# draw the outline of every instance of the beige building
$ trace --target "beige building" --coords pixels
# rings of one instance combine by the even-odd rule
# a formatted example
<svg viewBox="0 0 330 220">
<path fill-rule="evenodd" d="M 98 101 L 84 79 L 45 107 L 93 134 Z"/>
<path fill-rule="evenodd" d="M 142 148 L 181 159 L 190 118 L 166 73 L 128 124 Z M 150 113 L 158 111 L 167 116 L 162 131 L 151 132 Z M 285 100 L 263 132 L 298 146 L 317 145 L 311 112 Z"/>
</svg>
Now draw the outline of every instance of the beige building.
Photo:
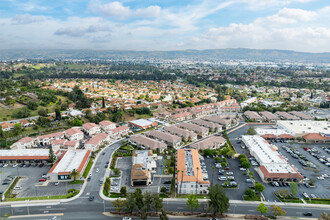
<svg viewBox="0 0 330 220">
<path fill-rule="evenodd" d="M 147 186 L 151 184 L 152 184 L 152 173 L 156 173 L 157 166 L 156 162 L 157 156 L 156 154 L 153 154 L 151 150 L 134 150 L 132 156 L 132 160 L 131 181 L 131 186 Z"/>
</svg>

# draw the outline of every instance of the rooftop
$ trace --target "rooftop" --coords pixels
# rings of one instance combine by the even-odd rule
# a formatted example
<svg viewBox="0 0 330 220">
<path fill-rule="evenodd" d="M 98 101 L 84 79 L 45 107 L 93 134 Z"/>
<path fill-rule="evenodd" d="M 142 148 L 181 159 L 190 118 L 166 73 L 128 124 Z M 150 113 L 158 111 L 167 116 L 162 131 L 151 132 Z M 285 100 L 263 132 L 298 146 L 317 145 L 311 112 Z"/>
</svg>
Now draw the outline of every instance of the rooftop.
<svg viewBox="0 0 330 220">
<path fill-rule="evenodd" d="M 153 125 L 151 124 L 154 123 L 148 120 L 142 119 L 137 119 L 139 120 L 134 120 L 129 122 L 129 123 L 142 127 Z"/>
</svg>

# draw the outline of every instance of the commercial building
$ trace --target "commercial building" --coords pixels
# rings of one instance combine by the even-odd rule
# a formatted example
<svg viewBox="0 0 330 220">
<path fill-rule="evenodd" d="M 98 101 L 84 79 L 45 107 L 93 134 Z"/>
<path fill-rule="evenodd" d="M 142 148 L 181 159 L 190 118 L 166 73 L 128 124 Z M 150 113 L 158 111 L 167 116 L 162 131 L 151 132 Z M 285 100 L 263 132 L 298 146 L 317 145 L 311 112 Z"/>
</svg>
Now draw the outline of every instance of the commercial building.
<svg viewBox="0 0 330 220">
<path fill-rule="evenodd" d="M 67 139 L 71 141 L 78 141 L 84 139 L 84 135 L 82 131 L 78 128 L 74 127 L 69 129 L 68 129 L 64 131 L 64 134 Z"/>
<path fill-rule="evenodd" d="M 177 193 L 182 194 L 208 194 L 208 187 L 210 186 L 210 182 L 203 179 L 203 175 L 201 167 L 200 158 L 199 153 L 198 155 L 198 150 L 194 149 L 178 149 L 176 157 L 177 161 L 177 165 L 176 184 Z"/>
<path fill-rule="evenodd" d="M 151 184 L 152 182 L 152 173 L 156 172 L 157 166 L 156 162 L 157 156 L 156 154 L 153 154 L 151 150 L 134 150 L 132 154 L 132 160 L 131 181 L 131 186 L 146 186 Z"/>
<path fill-rule="evenodd" d="M 226 143 L 226 139 L 220 136 L 211 136 L 201 141 L 191 144 L 190 147 L 198 150 L 203 149 L 216 149 L 221 147 L 222 146 Z"/>
<path fill-rule="evenodd" d="M 221 126 L 218 124 L 208 121 L 207 121 L 200 119 L 196 119 L 191 121 L 194 124 L 199 125 L 205 127 L 209 129 L 213 132 L 217 131 L 218 132 L 222 131 L 222 126 Z"/>
<path fill-rule="evenodd" d="M 163 152 L 165 148 L 166 150 L 167 145 L 166 144 L 161 142 L 147 137 L 143 135 L 135 135 L 130 137 L 130 141 L 132 144 L 137 146 L 143 149 L 153 150 L 157 150 L 159 152 Z"/>
<path fill-rule="evenodd" d="M 101 129 L 100 126 L 99 126 L 94 123 L 84 123 L 83 126 L 82 125 L 84 131 L 90 136 L 92 136 L 96 134 L 101 133 Z"/>
<path fill-rule="evenodd" d="M 90 159 L 91 151 L 89 150 L 69 150 L 63 152 L 57 161 L 49 171 L 47 174 L 47 178 L 49 181 L 70 180 L 71 180 L 70 175 L 70 173 L 74 170 L 75 170 L 81 175 L 82 175 L 88 163 L 89 157 Z"/>
<path fill-rule="evenodd" d="M 9 148 L 14 149 L 23 149 L 32 148 L 33 145 L 34 147 L 34 138 L 29 137 L 25 137 L 21 139 L 15 143 Z"/>
<path fill-rule="evenodd" d="M 268 143 L 265 139 L 257 135 L 242 135 L 242 142 L 246 145 L 249 150 L 251 155 L 257 160 L 260 165 L 256 170 L 260 177 L 264 182 L 274 181 L 289 182 L 302 182 L 304 177 L 298 172 L 296 168 L 290 165 L 288 161 L 281 156 L 277 151 L 277 147 Z"/>
<path fill-rule="evenodd" d="M 307 134 L 314 133 L 318 133 L 322 135 L 329 136 L 330 136 L 330 122 L 326 121 L 321 121 L 301 120 L 298 120 L 294 121 L 277 121 L 277 126 L 278 128 L 286 130 L 289 134 L 295 137 L 301 137 Z"/>
<path fill-rule="evenodd" d="M 167 145 L 171 147 L 178 148 L 180 145 L 182 139 L 179 137 L 175 135 L 171 135 L 171 134 L 156 130 L 155 130 L 148 132 L 146 135 L 155 139 L 163 142 L 167 144 Z"/>
<path fill-rule="evenodd" d="M 128 122 L 129 126 L 132 130 L 142 130 L 157 126 L 157 122 L 153 122 L 148 120 L 143 119 L 139 119 L 137 120 L 136 120 Z"/>
<path fill-rule="evenodd" d="M 321 143 L 325 144 L 326 143 L 330 143 L 330 138 L 329 134 L 328 136 L 323 133 L 324 134 L 316 133 L 309 133 L 311 134 L 307 134 L 301 137 L 308 143 Z"/>
<path fill-rule="evenodd" d="M 47 163 L 49 160 L 49 150 L 47 149 L 18 149 L 14 150 L 0 150 L 0 163 L 10 163 L 8 164 L 14 163 L 12 164 L 21 163 L 38 163 L 42 162 Z"/>
<path fill-rule="evenodd" d="M 197 139 L 197 134 L 191 131 L 186 130 L 175 126 L 165 126 L 164 129 L 166 131 L 173 135 L 174 135 L 178 136 L 182 138 L 182 140 L 187 141 L 196 141 Z"/>
<path fill-rule="evenodd" d="M 199 126 L 194 124 L 183 122 L 177 125 L 177 126 L 184 129 L 195 132 L 198 136 L 203 137 L 207 136 L 209 132 L 209 129 L 204 127 Z"/>
</svg>

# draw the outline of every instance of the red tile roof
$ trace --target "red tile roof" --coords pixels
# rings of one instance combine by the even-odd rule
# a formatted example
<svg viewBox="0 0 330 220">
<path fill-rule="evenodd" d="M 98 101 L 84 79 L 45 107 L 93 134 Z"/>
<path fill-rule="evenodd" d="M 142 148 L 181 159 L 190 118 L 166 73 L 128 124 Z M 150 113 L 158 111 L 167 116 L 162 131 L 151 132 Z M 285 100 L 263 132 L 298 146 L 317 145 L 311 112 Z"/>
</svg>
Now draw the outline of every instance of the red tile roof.
<svg viewBox="0 0 330 220">
<path fill-rule="evenodd" d="M 23 143 L 27 143 L 33 141 L 34 139 L 30 137 L 25 137 L 21 139 L 17 142 Z"/>
<path fill-rule="evenodd" d="M 287 179 L 288 178 L 303 179 L 304 178 L 297 170 L 296 173 L 272 173 L 268 172 L 268 171 L 265 166 L 264 167 L 263 165 L 259 167 L 260 171 L 263 173 L 265 178 L 281 178 L 279 179 L 283 178 Z"/>
<path fill-rule="evenodd" d="M 295 139 L 295 137 L 291 135 L 287 134 L 281 134 L 280 133 L 279 138 L 284 139 Z"/>
<path fill-rule="evenodd" d="M 261 137 L 265 139 L 269 138 L 274 139 L 276 138 L 276 135 L 272 134 L 265 134 L 261 136 Z"/>
<path fill-rule="evenodd" d="M 306 140 L 330 140 L 330 137 L 323 136 L 319 133 L 309 133 L 311 134 L 307 134 L 302 137 Z"/>
<path fill-rule="evenodd" d="M 88 150 L 83 159 L 77 171 L 80 173 L 82 172 L 82 170 L 86 163 L 91 153 L 91 150 Z"/>
</svg>

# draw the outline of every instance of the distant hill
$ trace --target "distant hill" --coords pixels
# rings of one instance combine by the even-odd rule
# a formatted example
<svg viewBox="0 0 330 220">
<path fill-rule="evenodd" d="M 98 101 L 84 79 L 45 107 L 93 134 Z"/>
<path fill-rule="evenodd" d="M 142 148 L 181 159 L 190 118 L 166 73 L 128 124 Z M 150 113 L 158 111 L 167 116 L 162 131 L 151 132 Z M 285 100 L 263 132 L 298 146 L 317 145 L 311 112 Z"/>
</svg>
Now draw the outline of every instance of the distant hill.
<svg viewBox="0 0 330 220">
<path fill-rule="evenodd" d="M 184 58 L 192 60 L 218 60 L 222 61 L 235 60 L 258 61 L 290 62 L 315 63 L 330 63 L 330 53 L 314 53 L 298 52 L 286 50 L 269 50 L 249 49 L 240 48 L 236 49 L 223 49 L 201 50 L 189 50 L 167 51 L 126 51 L 104 50 L 61 50 L 63 49 L 55 50 L 0 50 L 0 60 L 34 59 L 55 59 L 59 60 L 68 59 L 82 59 L 86 60 L 95 59 L 103 60 L 108 59 L 153 59 L 151 58 L 160 59 L 173 59 Z"/>
</svg>

